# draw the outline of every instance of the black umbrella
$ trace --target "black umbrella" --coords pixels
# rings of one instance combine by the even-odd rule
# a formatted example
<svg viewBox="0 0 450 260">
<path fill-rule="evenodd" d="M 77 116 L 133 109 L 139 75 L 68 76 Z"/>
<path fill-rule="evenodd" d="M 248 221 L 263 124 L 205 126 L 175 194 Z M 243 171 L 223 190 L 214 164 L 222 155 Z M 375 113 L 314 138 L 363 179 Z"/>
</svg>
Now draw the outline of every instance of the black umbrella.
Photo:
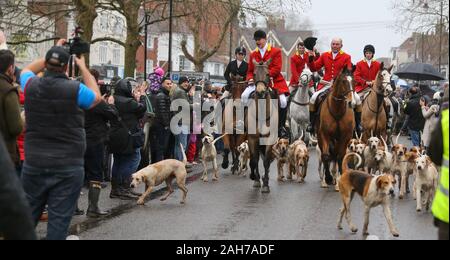
<svg viewBox="0 0 450 260">
<path fill-rule="evenodd" d="M 432 65 L 423 63 L 407 63 L 409 64 L 405 64 L 395 73 L 394 74 L 403 79 L 409 79 L 419 81 L 433 80 L 436 81 L 445 80 L 445 79 Z"/>
</svg>

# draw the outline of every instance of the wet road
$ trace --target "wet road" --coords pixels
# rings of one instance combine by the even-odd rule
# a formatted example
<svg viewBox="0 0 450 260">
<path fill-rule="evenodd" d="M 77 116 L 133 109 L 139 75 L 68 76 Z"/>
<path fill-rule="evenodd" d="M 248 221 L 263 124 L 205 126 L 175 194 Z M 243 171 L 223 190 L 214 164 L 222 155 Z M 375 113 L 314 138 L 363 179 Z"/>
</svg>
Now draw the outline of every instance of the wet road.
<svg viewBox="0 0 450 260">
<path fill-rule="evenodd" d="M 351 234 L 345 222 L 343 230 L 337 230 L 336 223 L 341 201 L 338 193 L 331 188 L 321 190 L 317 170 L 317 155 L 312 148 L 309 172 L 304 184 L 288 181 L 279 184 L 276 180 L 276 162 L 272 165 L 270 186 L 271 194 L 262 194 L 259 189 L 252 188 L 253 183 L 248 177 L 234 176 L 223 170 L 219 182 L 207 183 L 197 180 L 187 185 L 189 191 L 186 205 L 179 205 L 181 195 L 178 189 L 165 203 L 156 199 L 149 201 L 145 206 L 135 207 L 114 218 L 104 221 L 98 226 L 80 234 L 80 239 L 179 239 L 183 240 L 210 239 L 280 240 L 289 239 L 352 240 L 365 239 L 361 232 L 363 221 L 363 207 L 360 199 L 356 197 L 352 204 L 352 213 L 353 221 L 360 230 L 357 234 Z M 384 216 L 380 207 L 372 209 L 369 227 L 370 234 L 382 239 L 436 239 L 436 231 L 432 224 L 433 219 L 430 213 L 416 213 L 414 201 L 410 193 L 404 200 L 393 199 L 391 207 L 395 224 L 400 232 L 400 238 L 393 238 L 389 232 Z"/>
</svg>

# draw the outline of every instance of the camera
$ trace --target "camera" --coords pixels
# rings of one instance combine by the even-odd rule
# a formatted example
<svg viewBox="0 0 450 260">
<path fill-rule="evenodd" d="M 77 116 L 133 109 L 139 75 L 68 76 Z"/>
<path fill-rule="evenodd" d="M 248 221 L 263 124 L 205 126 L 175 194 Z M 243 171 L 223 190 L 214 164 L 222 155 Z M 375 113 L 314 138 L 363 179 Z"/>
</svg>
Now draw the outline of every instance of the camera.
<svg viewBox="0 0 450 260">
<path fill-rule="evenodd" d="M 195 91 L 202 91 L 203 89 L 201 85 L 196 85 L 195 87 Z"/>
<path fill-rule="evenodd" d="M 86 54 L 90 52 L 90 44 L 86 42 L 81 39 L 80 35 L 84 33 L 81 27 L 76 27 L 74 33 L 74 37 L 67 42 L 63 47 L 71 54 L 69 55 L 75 55 L 79 58 L 82 54 Z"/>
<path fill-rule="evenodd" d="M 100 90 L 102 96 L 106 95 L 107 96 L 111 96 L 113 91 L 113 85 L 111 84 L 102 84 L 99 86 Z"/>
</svg>

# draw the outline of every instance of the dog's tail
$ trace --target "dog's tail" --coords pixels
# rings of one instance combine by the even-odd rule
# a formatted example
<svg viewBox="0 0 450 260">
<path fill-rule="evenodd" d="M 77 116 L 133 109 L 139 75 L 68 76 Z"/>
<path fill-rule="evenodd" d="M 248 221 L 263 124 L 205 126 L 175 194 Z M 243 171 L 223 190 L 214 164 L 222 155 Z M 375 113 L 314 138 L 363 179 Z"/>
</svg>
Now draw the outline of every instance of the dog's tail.
<svg viewBox="0 0 450 260">
<path fill-rule="evenodd" d="M 183 146 L 180 142 L 181 153 L 182 151 L 183 157 L 183 161 L 184 165 L 187 165 L 188 162 L 184 147 Z"/>
<path fill-rule="evenodd" d="M 343 160 L 342 165 L 342 172 L 343 174 L 347 172 L 348 172 L 349 169 L 348 162 L 350 158 L 356 156 L 358 158 L 358 162 L 356 166 L 355 165 L 355 169 L 358 169 L 360 166 L 362 162 L 362 159 L 360 155 L 352 152 L 353 153 L 350 153 L 346 154 Z"/>
<path fill-rule="evenodd" d="M 229 134 L 225 134 L 215 139 L 212 143 L 212 145 L 215 145 L 215 143 L 227 135 Z"/>
</svg>

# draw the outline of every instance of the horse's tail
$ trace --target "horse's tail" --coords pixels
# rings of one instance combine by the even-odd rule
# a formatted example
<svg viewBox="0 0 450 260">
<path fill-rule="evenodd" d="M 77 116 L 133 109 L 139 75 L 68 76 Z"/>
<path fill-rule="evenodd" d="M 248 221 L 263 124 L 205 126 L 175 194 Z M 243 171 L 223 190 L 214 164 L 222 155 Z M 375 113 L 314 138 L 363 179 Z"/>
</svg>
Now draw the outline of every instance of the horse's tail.
<svg viewBox="0 0 450 260">
<path fill-rule="evenodd" d="M 342 165 L 342 172 L 343 174 L 348 172 L 349 169 L 348 162 L 350 158 L 351 157 L 355 157 L 355 155 L 358 159 L 358 162 L 355 167 L 355 169 L 358 169 L 360 166 L 362 162 L 362 159 L 360 155 L 356 153 L 349 153 L 347 154 L 346 154 L 343 160 Z"/>
<path fill-rule="evenodd" d="M 215 139 L 212 143 L 212 145 L 215 145 L 215 143 L 227 135 L 229 134 L 225 134 Z"/>
<path fill-rule="evenodd" d="M 188 161 L 185 151 L 185 150 L 182 144 L 180 142 L 181 153 L 182 151 L 183 157 L 183 161 L 184 165 L 187 165 Z"/>
</svg>

